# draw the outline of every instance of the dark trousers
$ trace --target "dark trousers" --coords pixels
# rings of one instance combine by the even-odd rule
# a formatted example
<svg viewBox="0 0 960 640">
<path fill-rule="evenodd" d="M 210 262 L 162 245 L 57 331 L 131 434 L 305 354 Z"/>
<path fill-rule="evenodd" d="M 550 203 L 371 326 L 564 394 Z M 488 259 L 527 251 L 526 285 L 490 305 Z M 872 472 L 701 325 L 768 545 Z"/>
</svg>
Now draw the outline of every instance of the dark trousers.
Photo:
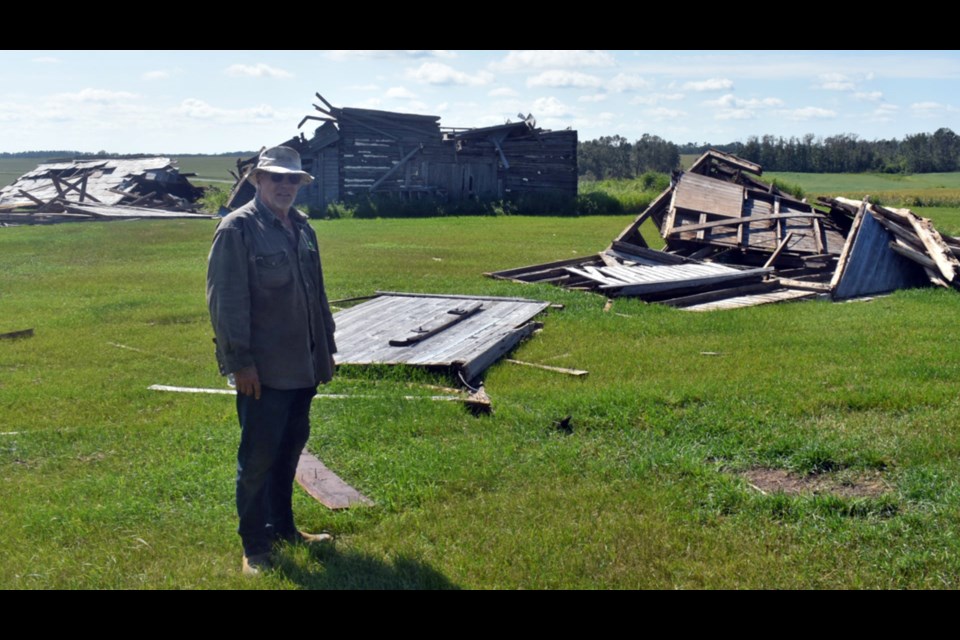
<svg viewBox="0 0 960 640">
<path fill-rule="evenodd" d="M 270 552 L 275 539 L 292 538 L 296 533 L 292 510 L 293 484 L 300 454 L 308 439 L 310 430 L 309 411 L 316 388 L 285 390 L 262 387 L 260 400 L 237 393 L 237 411 L 242 434 L 237 458 L 236 502 L 239 519 L 238 533 L 241 537 L 245 556 Z"/>
</svg>

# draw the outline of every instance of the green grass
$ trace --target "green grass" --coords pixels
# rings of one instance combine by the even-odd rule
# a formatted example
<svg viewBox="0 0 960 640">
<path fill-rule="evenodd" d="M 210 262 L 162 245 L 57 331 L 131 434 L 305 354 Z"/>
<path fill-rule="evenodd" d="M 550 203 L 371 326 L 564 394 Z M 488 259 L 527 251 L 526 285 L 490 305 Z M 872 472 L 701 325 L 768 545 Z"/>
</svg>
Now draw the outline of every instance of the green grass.
<svg viewBox="0 0 960 640">
<path fill-rule="evenodd" d="M 98 223 L 0 229 L 0 333 L 33 327 L 35 337 L 0 344 L 0 588 L 19 588 L 923 588 L 960 587 L 960 402 L 956 394 L 960 349 L 950 340 L 960 306 L 958 293 L 928 288 L 852 304 L 795 303 L 697 315 L 623 298 L 606 314 L 600 296 L 484 279 L 481 272 L 596 252 L 633 219 L 629 216 L 582 218 L 506 217 L 316 221 L 331 299 L 366 294 L 378 289 L 537 297 L 566 305 L 545 315 L 545 329 L 517 349 L 516 358 L 591 371 L 583 380 L 499 362 L 484 376 L 495 414 L 476 419 L 455 404 L 400 399 L 419 390 L 405 383 L 450 383 L 440 374 L 350 368 L 326 391 L 384 396 L 380 399 L 316 401 L 310 449 L 378 506 L 332 513 L 298 490 L 294 502 L 301 526 L 338 534 L 335 551 L 286 550 L 281 571 L 252 581 L 239 576 L 240 554 L 232 502 L 232 477 L 238 430 L 230 397 L 148 392 L 150 383 L 219 388 L 203 297 L 205 260 L 213 225 L 196 221 Z M 882 474 L 890 493 L 869 498 L 761 495 L 732 473 L 760 465 L 806 472 L 823 469 Z M 558 434 L 552 422 L 572 414 L 573 435 Z M 958 213 L 936 210 L 935 223 Z"/>
<path fill-rule="evenodd" d="M 767 172 L 763 177 L 768 180 L 775 179 L 800 186 L 811 201 L 818 196 L 843 196 L 859 199 L 866 195 L 871 196 L 871 201 L 893 206 L 918 207 L 960 207 L 960 172 L 903 175 L 899 174 L 818 174 L 787 172 Z"/>
</svg>

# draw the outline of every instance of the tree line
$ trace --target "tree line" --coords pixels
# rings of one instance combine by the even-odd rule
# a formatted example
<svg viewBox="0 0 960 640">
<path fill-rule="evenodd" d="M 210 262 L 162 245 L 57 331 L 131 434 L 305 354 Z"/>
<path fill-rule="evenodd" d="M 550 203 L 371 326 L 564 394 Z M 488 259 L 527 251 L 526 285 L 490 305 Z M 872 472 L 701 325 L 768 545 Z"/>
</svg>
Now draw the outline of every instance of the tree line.
<svg viewBox="0 0 960 640">
<path fill-rule="evenodd" d="M 807 134 L 801 137 L 751 136 L 744 141 L 717 145 L 692 143 L 679 146 L 648 134 L 633 143 L 620 136 L 610 136 L 579 143 L 579 176 L 594 179 L 636 177 L 647 170 L 667 172 L 679 167 L 679 154 L 700 154 L 712 147 L 760 164 L 764 170 L 821 173 L 848 173 L 871 172 L 894 173 L 920 173 L 960 171 L 960 137 L 948 128 L 941 128 L 933 133 L 920 133 L 906 136 L 901 140 L 895 139 L 865 140 L 853 133 L 822 137 Z"/>
<path fill-rule="evenodd" d="M 649 171 L 667 173 L 678 167 L 681 158 L 678 145 L 651 134 L 645 134 L 639 139 L 632 143 L 627 139 L 618 135 L 601 137 L 597 139 L 578 143 L 578 170 L 581 177 L 597 180 L 616 178 L 636 178 Z"/>
</svg>

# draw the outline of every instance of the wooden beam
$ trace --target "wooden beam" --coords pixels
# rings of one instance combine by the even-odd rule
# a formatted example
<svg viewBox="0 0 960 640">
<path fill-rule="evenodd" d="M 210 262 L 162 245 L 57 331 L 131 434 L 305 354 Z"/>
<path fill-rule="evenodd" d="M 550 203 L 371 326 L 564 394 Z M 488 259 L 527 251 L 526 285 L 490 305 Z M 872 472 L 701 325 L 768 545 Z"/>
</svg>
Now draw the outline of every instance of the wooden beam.
<svg viewBox="0 0 960 640">
<path fill-rule="evenodd" d="M 793 236 L 793 232 L 791 231 L 781 240 L 776 249 L 770 257 L 765 263 L 762 267 L 766 268 L 770 267 L 779 256 Z"/>
<path fill-rule="evenodd" d="M 447 311 L 445 315 L 431 323 L 420 326 L 413 330 L 407 335 L 401 338 L 391 339 L 387 342 L 392 346 L 399 347 L 413 345 L 441 332 L 452 326 L 481 311 L 483 306 L 481 302 L 477 301 Z"/>
<path fill-rule="evenodd" d="M 301 453 L 296 472 L 296 481 L 309 495 L 330 509 L 342 509 L 357 505 L 372 506 L 374 502 L 345 482 L 329 469 L 317 458 L 305 449 Z"/>
<path fill-rule="evenodd" d="M 375 191 L 379 185 L 405 165 L 412 157 L 418 153 L 423 151 L 425 145 L 421 144 L 405 156 L 395 165 L 391 168 L 382 176 L 373 183 L 370 187 L 371 192 Z"/>
<path fill-rule="evenodd" d="M 728 226 L 748 225 L 754 222 L 800 218 L 823 218 L 823 214 L 793 213 L 786 214 L 770 214 L 754 216 L 749 216 L 741 218 L 726 218 L 722 220 L 717 220 L 699 224 L 686 225 L 675 227 L 670 231 L 668 235 L 672 235 L 677 233 L 695 231 L 705 228 Z"/>
<path fill-rule="evenodd" d="M 835 291 L 842 277 L 847 262 L 856 238 L 857 232 L 862 223 L 863 217 L 866 213 L 867 204 L 867 196 L 861 203 L 846 239 L 830 284 L 831 290 Z"/>
<path fill-rule="evenodd" d="M 28 329 L 22 330 L 0 334 L 0 339 L 17 339 L 31 337 L 34 335 L 34 331 L 33 327 Z"/>
<path fill-rule="evenodd" d="M 589 372 L 585 370 L 573 369 L 532 363 L 513 359 L 506 359 L 505 361 L 509 363 L 524 366 L 565 374 L 578 377 L 586 376 Z"/>
</svg>

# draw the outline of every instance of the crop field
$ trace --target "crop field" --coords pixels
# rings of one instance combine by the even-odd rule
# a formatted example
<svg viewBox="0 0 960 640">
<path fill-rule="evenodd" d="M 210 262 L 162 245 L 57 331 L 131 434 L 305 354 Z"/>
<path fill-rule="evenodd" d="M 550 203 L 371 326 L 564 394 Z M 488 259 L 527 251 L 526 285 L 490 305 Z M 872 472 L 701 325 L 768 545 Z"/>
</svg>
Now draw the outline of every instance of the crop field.
<svg viewBox="0 0 960 640">
<path fill-rule="evenodd" d="M 205 261 L 214 224 L 204 221 L 141 221 L 0 228 L 0 333 L 33 328 L 33 337 L 0 342 L 0 588 L 960 588 L 960 346 L 952 338 L 960 308 L 960 292 L 930 288 L 850 303 L 807 302 L 698 314 L 618 298 L 605 313 L 603 298 L 592 294 L 485 279 L 485 271 L 592 253 L 604 247 L 633 217 L 501 217 L 316 221 L 331 300 L 386 290 L 524 296 L 563 304 L 543 316 L 544 329 L 515 350 L 519 360 L 590 371 L 584 379 L 498 362 L 483 377 L 495 411 L 476 418 L 457 404 L 403 397 L 433 395 L 428 385 L 451 384 L 444 374 L 404 369 L 345 367 L 324 391 L 363 397 L 315 400 L 310 450 L 377 504 L 332 513 L 297 488 L 294 506 L 303 529 L 336 533 L 337 546 L 326 550 L 284 549 L 280 569 L 252 580 L 239 574 L 241 556 L 233 503 L 233 476 L 239 432 L 230 396 L 150 392 L 149 384 L 224 388 L 216 372 L 204 296 Z M 957 220 L 955 209 L 923 213 Z M 569 415 L 572 434 L 554 426 Z"/>
</svg>

